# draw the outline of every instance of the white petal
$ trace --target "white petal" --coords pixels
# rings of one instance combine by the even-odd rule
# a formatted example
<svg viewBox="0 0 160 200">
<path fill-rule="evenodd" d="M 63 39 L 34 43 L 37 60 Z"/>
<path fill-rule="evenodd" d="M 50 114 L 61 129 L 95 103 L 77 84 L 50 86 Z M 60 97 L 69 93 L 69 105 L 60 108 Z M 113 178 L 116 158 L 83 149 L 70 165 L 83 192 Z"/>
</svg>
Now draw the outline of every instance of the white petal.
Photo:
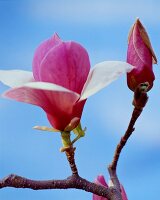
<svg viewBox="0 0 160 200">
<path fill-rule="evenodd" d="M 66 92 L 73 93 L 78 96 L 77 97 L 81 96 L 79 94 L 68 89 L 56 84 L 45 82 L 30 82 L 25 84 L 22 86 L 35 89 L 39 89 L 53 91 Z"/>
<path fill-rule="evenodd" d="M 1 82 L 6 85 L 13 88 L 16 87 L 18 87 L 23 85 L 28 82 L 34 81 L 33 74 L 33 73 L 29 71 L 19 70 L 0 70 L 0 82 Z"/>
<path fill-rule="evenodd" d="M 131 71 L 134 67 L 131 65 L 125 62 L 117 61 L 105 61 L 95 65 L 93 69 L 91 70 L 89 74 L 86 82 L 82 91 L 81 97 L 80 100 L 82 100 L 86 99 L 90 96 L 96 93 L 108 85 L 113 81 L 117 79 L 122 73 L 125 73 Z"/>
</svg>

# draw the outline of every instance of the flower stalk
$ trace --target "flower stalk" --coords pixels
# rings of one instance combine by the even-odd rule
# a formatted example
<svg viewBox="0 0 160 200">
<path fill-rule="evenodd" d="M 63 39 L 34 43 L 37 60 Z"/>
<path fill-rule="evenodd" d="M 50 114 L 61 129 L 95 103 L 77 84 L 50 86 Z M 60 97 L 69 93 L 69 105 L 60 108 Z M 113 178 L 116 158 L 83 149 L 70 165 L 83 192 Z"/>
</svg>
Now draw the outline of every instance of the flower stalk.
<svg viewBox="0 0 160 200">
<path fill-rule="evenodd" d="M 72 173 L 72 175 L 78 175 L 78 169 L 77 169 L 74 156 L 75 156 L 75 152 L 76 148 L 72 146 L 71 146 L 67 148 L 66 147 L 65 151 L 67 158 L 68 162 L 69 162 Z"/>
<path fill-rule="evenodd" d="M 76 165 L 74 156 L 75 154 L 75 149 L 77 148 L 73 147 L 70 137 L 70 132 L 64 131 L 65 132 L 61 132 L 61 135 L 63 147 L 59 150 L 62 152 L 65 152 L 66 156 L 70 166 L 72 173 L 72 175 L 78 175 L 78 171 Z"/>
<path fill-rule="evenodd" d="M 63 131 L 62 133 L 61 131 L 61 136 L 63 147 L 67 148 L 71 146 L 70 132 L 68 131 Z"/>
</svg>

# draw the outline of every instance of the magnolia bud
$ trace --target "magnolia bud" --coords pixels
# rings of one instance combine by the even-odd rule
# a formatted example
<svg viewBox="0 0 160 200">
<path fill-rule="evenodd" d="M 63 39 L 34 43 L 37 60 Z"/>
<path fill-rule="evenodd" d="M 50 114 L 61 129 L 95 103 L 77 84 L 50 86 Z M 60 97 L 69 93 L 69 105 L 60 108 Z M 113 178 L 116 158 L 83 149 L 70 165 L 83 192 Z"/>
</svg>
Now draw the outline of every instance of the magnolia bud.
<svg viewBox="0 0 160 200">
<path fill-rule="evenodd" d="M 130 64 L 134 65 L 135 67 L 131 72 L 127 73 L 127 83 L 129 88 L 133 91 L 135 91 L 135 90 L 139 84 L 146 82 L 150 83 L 149 84 L 148 91 L 152 88 L 155 77 L 152 68 L 152 63 L 156 64 L 157 60 L 153 50 L 147 33 L 145 29 L 141 23 L 139 19 L 137 19 L 135 23 L 131 29 L 129 34 L 128 41 L 127 61 Z"/>
</svg>

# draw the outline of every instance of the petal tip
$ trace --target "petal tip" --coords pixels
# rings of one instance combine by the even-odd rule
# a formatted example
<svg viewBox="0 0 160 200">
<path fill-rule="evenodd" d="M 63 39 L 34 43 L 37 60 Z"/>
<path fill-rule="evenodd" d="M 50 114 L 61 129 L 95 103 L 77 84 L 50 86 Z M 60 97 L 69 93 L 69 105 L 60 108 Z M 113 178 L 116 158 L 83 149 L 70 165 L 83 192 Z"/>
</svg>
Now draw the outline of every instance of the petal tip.
<svg viewBox="0 0 160 200">
<path fill-rule="evenodd" d="M 61 39 L 57 32 L 55 32 L 52 37 L 54 39 L 52 40 L 61 41 Z"/>
<path fill-rule="evenodd" d="M 133 27 L 135 30 L 139 30 L 140 34 L 141 37 L 144 43 L 150 51 L 152 55 L 152 62 L 153 64 L 157 64 L 157 59 L 152 46 L 147 32 L 145 28 L 141 22 L 139 18 L 137 18 L 133 26 Z"/>
</svg>

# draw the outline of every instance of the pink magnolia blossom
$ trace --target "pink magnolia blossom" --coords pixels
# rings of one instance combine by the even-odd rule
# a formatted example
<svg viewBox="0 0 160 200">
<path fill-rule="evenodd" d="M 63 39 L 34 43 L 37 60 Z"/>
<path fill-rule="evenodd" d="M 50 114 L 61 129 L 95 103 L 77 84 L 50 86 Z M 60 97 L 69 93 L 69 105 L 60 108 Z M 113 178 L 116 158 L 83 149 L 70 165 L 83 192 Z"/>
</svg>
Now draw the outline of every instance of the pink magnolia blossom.
<svg viewBox="0 0 160 200">
<path fill-rule="evenodd" d="M 56 34 L 49 39 L 43 42 L 36 50 L 33 61 L 33 73 L 31 72 L 19 70 L 0 70 L 0 81 L 12 88 L 5 92 L 3 96 L 23 102 L 36 105 L 42 108 L 46 113 L 50 123 L 56 130 L 64 131 L 67 126 L 71 124 L 71 129 L 75 128 L 78 124 L 81 118 L 83 108 L 87 98 L 100 90 L 119 77 L 123 73 L 130 71 L 134 67 L 127 63 L 118 61 L 107 61 L 96 64 L 92 70 L 90 70 L 90 63 L 87 51 L 79 44 L 73 41 L 63 42 Z"/>
<path fill-rule="evenodd" d="M 131 29 L 129 36 L 128 41 L 127 62 L 135 66 L 135 67 L 131 72 L 127 73 L 127 83 L 129 88 L 133 91 L 135 90 L 138 85 L 142 83 L 147 82 L 149 83 L 149 86 L 148 91 L 152 88 L 155 77 L 152 69 L 152 65 L 153 63 L 157 63 L 157 60 L 151 45 L 149 38 L 145 29 L 139 20 L 138 18 L 135 23 Z"/>
<path fill-rule="evenodd" d="M 99 175 L 96 179 L 95 182 L 96 184 L 104 186 L 107 188 L 108 188 L 108 184 L 107 184 L 103 175 Z M 123 186 L 121 185 L 120 184 L 121 189 L 121 193 L 122 197 L 123 200 L 128 200 L 126 193 Z M 103 197 L 93 194 L 93 200 L 107 200 L 107 198 Z"/>
</svg>

